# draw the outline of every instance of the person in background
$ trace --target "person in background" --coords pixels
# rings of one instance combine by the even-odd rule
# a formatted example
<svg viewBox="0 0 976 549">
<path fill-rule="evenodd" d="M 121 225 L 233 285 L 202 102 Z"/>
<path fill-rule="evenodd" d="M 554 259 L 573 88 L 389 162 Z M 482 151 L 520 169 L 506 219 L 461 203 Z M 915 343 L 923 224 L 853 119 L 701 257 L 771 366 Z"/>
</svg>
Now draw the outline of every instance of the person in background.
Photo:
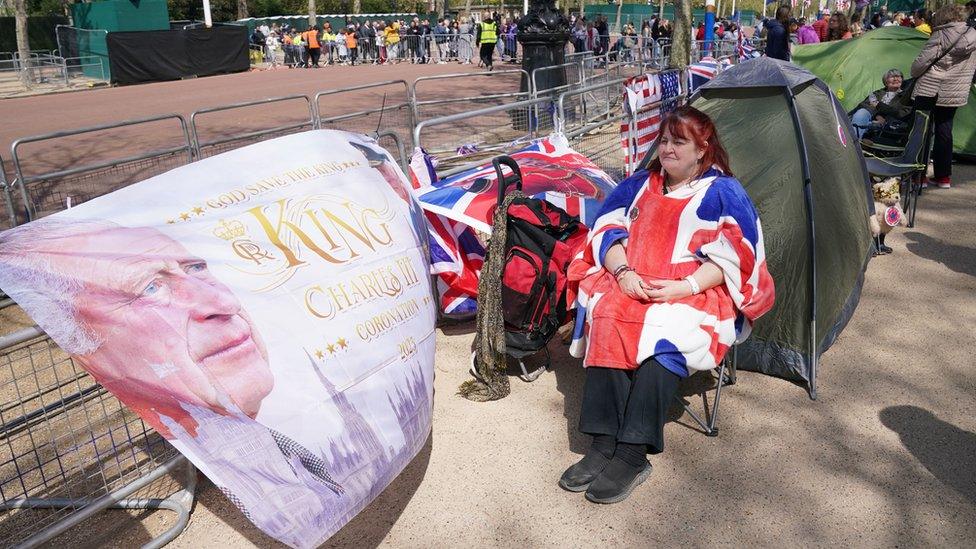
<svg viewBox="0 0 976 549">
<path fill-rule="evenodd" d="M 594 25 L 600 37 L 600 48 L 599 55 L 605 55 L 609 50 L 609 24 L 606 15 L 600 15 L 598 18 L 598 22 Z"/>
<path fill-rule="evenodd" d="M 284 64 L 290 68 L 294 68 L 297 64 L 294 50 L 293 39 L 293 32 L 285 32 L 282 40 L 284 55 Z"/>
<path fill-rule="evenodd" d="M 317 25 L 312 25 L 303 35 L 303 42 L 307 44 L 309 59 L 310 57 L 310 66 L 313 68 L 320 68 L 319 62 L 321 54 L 321 48 L 319 40 L 319 29 Z"/>
<path fill-rule="evenodd" d="M 432 39 L 432 31 L 429 20 L 425 19 L 421 22 L 420 31 L 420 44 L 419 42 L 421 58 L 421 63 L 426 64 L 430 62 L 431 56 L 431 48 L 430 44 Z"/>
<path fill-rule="evenodd" d="M 930 22 L 932 18 L 932 12 L 923 8 L 915 11 L 915 29 L 928 35 L 931 35 L 932 29 Z"/>
<path fill-rule="evenodd" d="M 347 30 L 345 37 L 346 43 L 346 47 L 348 51 L 350 65 L 357 65 L 358 41 L 354 27 L 350 26 Z"/>
<path fill-rule="evenodd" d="M 884 87 L 869 94 L 852 115 L 851 121 L 859 140 L 871 126 L 881 126 L 891 119 L 905 120 L 911 115 L 912 107 L 910 99 L 902 89 L 903 75 L 900 70 L 893 68 L 886 72 L 882 79 Z"/>
<path fill-rule="evenodd" d="M 830 16 L 828 27 L 828 32 L 826 41 L 846 40 L 852 38 L 852 34 L 849 27 L 849 20 L 845 14 L 838 12 Z"/>
<path fill-rule="evenodd" d="M 343 28 L 337 33 L 334 48 L 336 52 L 336 62 L 343 65 L 348 64 L 348 51 L 346 37 L 347 29 Z"/>
<path fill-rule="evenodd" d="M 384 29 L 384 37 L 387 50 L 388 63 L 399 63 L 400 59 L 399 51 L 400 49 L 400 23 L 395 20 Z"/>
<path fill-rule="evenodd" d="M 278 67 L 277 58 L 277 54 L 280 44 L 277 32 L 271 31 L 267 37 L 265 43 L 265 51 L 266 61 L 270 63 L 273 68 Z"/>
<path fill-rule="evenodd" d="M 481 63 L 485 66 L 488 71 L 493 70 L 493 56 L 498 38 L 498 24 L 491 17 L 490 13 L 486 11 L 483 16 L 482 22 L 478 25 L 475 42 L 479 46 Z"/>
<path fill-rule="evenodd" d="M 827 37 L 829 30 L 829 20 L 830 14 L 826 10 L 820 13 L 820 17 L 811 25 L 818 35 L 819 42 L 823 42 L 827 41 Z"/>
<path fill-rule="evenodd" d="M 939 9 L 932 18 L 936 25 L 928 41 L 911 66 L 911 76 L 917 79 L 913 92 L 916 108 L 931 108 L 934 126 L 934 141 L 932 155 L 934 167 L 934 184 L 941 188 L 949 188 L 951 184 L 951 170 L 953 143 L 953 120 L 957 109 L 966 105 L 976 70 L 976 29 L 967 25 L 968 10 L 960 5 L 950 5 Z"/>
<path fill-rule="evenodd" d="M 586 26 L 583 18 L 578 18 L 575 23 L 572 30 L 572 42 L 574 49 L 574 53 L 585 51 L 586 45 Z"/>
<path fill-rule="evenodd" d="M 297 60 L 296 67 L 307 68 L 307 56 L 305 44 L 302 34 L 294 30 L 292 38 Z"/>
<path fill-rule="evenodd" d="M 329 66 L 335 63 L 335 45 L 336 35 L 333 31 L 331 24 L 328 22 L 324 22 L 323 29 L 320 41 L 322 49 L 326 52 L 326 62 Z"/>
<path fill-rule="evenodd" d="M 774 19 L 767 20 L 764 24 L 766 32 L 766 46 L 765 53 L 767 57 L 788 61 L 790 60 L 790 43 L 788 27 L 790 21 L 791 7 L 787 5 L 781 5 L 777 10 Z"/>
<path fill-rule="evenodd" d="M 813 44 L 821 42 L 819 36 L 815 28 L 811 25 L 806 23 L 801 20 L 801 24 L 797 31 L 798 44 L 802 45 L 805 44 Z"/>
<path fill-rule="evenodd" d="M 850 24 L 849 28 L 852 38 L 856 38 L 864 34 L 864 29 L 859 19 L 854 19 Z"/>
<path fill-rule="evenodd" d="M 436 25 L 433 30 L 434 40 L 436 48 L 438 52 L 438 57 L 437 64 L 442 64 L 446 63 L 448 47 L 448 39 L 449 31 L 443 18 L 439 18 Z"/>
<path fill-rule="evenodd" d="M 375 33 L 376 37 L 375 40 L 379 65 L 388 64 L 388 53 L 386 43 L 386 35 L 385 30 L 387 25 L 385 20 L 383 21 L 379 21 L 375 23 Z"/>
</svg>

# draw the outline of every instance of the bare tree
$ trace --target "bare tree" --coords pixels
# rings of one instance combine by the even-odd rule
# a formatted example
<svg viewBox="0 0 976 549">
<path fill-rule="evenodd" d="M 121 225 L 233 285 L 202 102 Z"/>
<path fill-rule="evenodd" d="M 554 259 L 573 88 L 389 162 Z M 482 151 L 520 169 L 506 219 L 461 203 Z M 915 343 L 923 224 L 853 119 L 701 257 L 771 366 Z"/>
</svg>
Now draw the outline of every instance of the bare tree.
<svg viewBox="0 0 976 549">
<path fill-rule="evenodd" d="M 623 0 L 616 0 L 617 4 L 616 17 L 615 27 L 616 27 L 618 33 L 621 33 L 622 29 L 621 28 L 621 18 L 622 12 Z"/>
<path fill-rule="evenodd" d="M 586 0 L 580 0 L 578 1 L 579 11 L 580 17 L 584 17 L 585 11 Z"/>
<path fill-rule="evenodd" d="M 237 0 L 237 16 L 238 20 L 247 18 L 249 15 L 248 9 L 247 0 Z"/>
<path fill-rule="evenodd" d="M 317 24 L 316 11 L 316 4 L 315 0 L 308 0 L 308 6 L 309 26 L 313 26 Z"/>
<path fill-rule="evenodd" d="M 15 28 L 18 53 L 21 63 L 27 64 L 21 66 L 20 76 L 23 84 L 26 88 L 31 88 L 33 84 L 29 68 L 30 58 L 30 49 L 28 37 L 28 20 L 26 4 L 26 0 L 13 0 L 15 15 Z"/>
<path fill-rule="evenodd" d="M 353 9 L 353 14 L 360 14 L 361 12 L 361 0 L 353 0 L 352 11 Z"/>
<path fill-rule="evenodd" d="M 692 33 L 691 25 L 692 9 L 692 5 L 691 0 L 674 0 L 675 4 L 675 13 L 673 30 L 671 40 L 671 52 L 669 64 L 671 68 L 683 68 L 690 64 L 690 44 Z"/>
<path fill-rule="evenodd" d="M 474 22 L 472 18 L 471 7 L 472 0 L 466 0 L 465 9 L 465 13 L 469 20 L 469 23 L 473 24 Z"/>
</svg>

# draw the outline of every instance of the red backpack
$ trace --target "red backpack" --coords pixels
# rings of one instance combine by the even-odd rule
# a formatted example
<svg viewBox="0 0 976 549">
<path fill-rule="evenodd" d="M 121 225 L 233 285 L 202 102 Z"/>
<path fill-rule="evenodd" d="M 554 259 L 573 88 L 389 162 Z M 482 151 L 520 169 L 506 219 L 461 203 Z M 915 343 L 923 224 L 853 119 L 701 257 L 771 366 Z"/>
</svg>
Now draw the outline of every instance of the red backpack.
<svg viewBox="0 0 976 549">
<path fill-rule="evenodd" d="M 527 197 L 513 199 L 507 213 L 507 230 L 501 294 L 507 354 L 518 360 L 544 349 L 559 327 L 567 321 L 567 269 L 576 252 L 585 242 L 588 229 L 578 218 L 542 199 Z M 504 201 L 508 187 L 514 184 L 519 191 L 522 186 L 521 170 L 515 160 L 506 155 L 493 160 L 499 184 L 498 205 Z M 543 372 L 543 367 L 530 374 L 521 361 L 524 379 L 531 380 Z M 501 171 L 503 164 L 513 172 L 506 177 Z"/>
</svg>

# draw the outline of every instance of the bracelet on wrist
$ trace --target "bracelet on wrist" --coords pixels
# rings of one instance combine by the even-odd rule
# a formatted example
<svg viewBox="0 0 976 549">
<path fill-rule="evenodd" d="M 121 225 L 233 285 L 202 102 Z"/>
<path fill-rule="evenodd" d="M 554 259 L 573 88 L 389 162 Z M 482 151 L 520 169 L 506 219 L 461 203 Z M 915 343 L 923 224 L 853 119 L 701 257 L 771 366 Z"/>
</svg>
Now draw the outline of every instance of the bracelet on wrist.
<svg viewBox="0 0 976 549">
<path fill-rule="evenodd" d="M 701 292 L 701 288 L 699 284 L 692 274 L 684 278 L 691 286 L 692 295 L 696 295 Z"/>
<path fill-rule="evenodd" d="M 615 279 L 619 280 L 620 276 L 627 272 L 632 272 L 635 270 L 628 265 L 624 264 L 624 265 L 619 266 L 614 270 L 612 274 Z"/>
</svg>

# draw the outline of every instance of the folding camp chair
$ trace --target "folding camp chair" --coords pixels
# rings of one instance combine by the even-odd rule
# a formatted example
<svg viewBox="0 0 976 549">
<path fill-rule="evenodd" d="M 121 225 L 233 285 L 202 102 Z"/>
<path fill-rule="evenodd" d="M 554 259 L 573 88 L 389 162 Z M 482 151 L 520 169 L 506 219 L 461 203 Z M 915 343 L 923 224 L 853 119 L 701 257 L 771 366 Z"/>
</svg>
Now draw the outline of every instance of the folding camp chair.
<svg viewBox="0 0 976 549">
<path fill-rule="evenodd" d="M 719 367 L 717 380 L 711 371 L 706 374 L 715 382 L 714 390 L 715 394 L 713 404 L 709 408 L 708 393 L 711 389 L 705 389 L 699 393 L 702 397 L 704 412 L 704 419 L 692 410 L 689 403 L 680 395 L 675 395 L 675 399 L 695 422 L 703 429 L 705 435 L 711 437 L 717 436 L 719 431 L 716 425 L 718 416 L 721 395 L 723 386 L 736 384 L 736 345 L 726 355 Z"/>
<path fill-rule="evenodd" d="M 918 198 L 921 192 L 921 187 L 928 161 L 932 134 L 930 120 L 930 115 L 928 111 L 916 109 L 914 113 L 913 122 L 906 145 L 900 155 L 884 158 L 865 152 L 867 170 L 871 176 L 882 178 L 899 177 L 901 181 L 902 206 L 908 217 L 908 227 L 914 227 Z"/>
</svg>

